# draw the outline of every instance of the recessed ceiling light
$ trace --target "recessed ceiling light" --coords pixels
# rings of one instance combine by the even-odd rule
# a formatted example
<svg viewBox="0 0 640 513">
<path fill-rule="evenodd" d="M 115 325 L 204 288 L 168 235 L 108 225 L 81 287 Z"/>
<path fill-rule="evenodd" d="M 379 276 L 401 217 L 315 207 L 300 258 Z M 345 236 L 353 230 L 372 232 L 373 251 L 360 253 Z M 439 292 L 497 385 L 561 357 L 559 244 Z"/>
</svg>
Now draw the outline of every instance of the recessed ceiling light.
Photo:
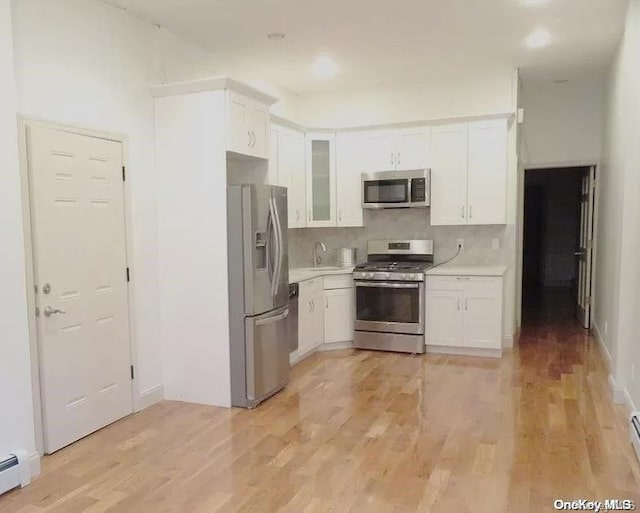
<svg viewBox="0 0 640 513">
<path fill-rule="evenodd" d="M 286 36 L 286 34 L 282 33 L 271 33 L 267 35 L 267 38 L 270 40 L 283 40 Z"/>
<path fill-rule="evenodd" d="M 554 83 L 559 84 L 561 84 L 569 82 L 569 80 L 567 79 L 558 79 L 554 80 Z"/>
<path fill-rule="evenodd" d="M 525 42 L 528 47 L 533 48 L 540 48 L 546 46 L 550 43 L 551 39 L 551 35 L 548 30 L 543 28 L 539 28 L 531 32 L 526 38 Z"/>
<path fill-rule="evenodd" d="M 549 3 L 549 0 L 520 0 L 520 3 L 527 6 L 536 6 L 543 5 Z"/>
<path fill-rule="evenodd" d="M 326 55 L 322 55 L 316 59 L 312 67 L 313 73 L 319 78 L 326 79 L 331 78 L 337 74 L 339 70 L 339 66 L 337 64 L 330 56 Z"/>
</svg>

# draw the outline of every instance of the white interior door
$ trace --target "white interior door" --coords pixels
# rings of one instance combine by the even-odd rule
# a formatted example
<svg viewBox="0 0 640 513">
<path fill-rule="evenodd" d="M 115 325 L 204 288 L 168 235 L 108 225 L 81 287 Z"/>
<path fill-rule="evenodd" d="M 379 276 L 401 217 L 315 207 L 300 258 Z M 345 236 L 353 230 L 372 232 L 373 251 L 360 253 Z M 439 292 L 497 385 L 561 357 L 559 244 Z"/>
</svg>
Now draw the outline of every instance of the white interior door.
<svg viewBox="0 0 640 513">
<path fill-rule="evenodd" d="M 591 325 L 591 311 L 592 263 L 594 239 L 595 181 L 595 167 L 591 167 L 585 174 L 582 180 L 581 213 L 580 222 L 579 247 L 576 252 L 578 262 L 577 305 L 577 316 L 583 327 L 589 329 Z"/>
<path fill-rule="evenodd" d="M 131 365 L 128 308 L 124 200 L 121 143 L 47 128 L 30 127 L 28 139 L 33 244 L 41 386 L 43 413 L 45 452 L 51 453 L 132 412 Z"/>
</svg>

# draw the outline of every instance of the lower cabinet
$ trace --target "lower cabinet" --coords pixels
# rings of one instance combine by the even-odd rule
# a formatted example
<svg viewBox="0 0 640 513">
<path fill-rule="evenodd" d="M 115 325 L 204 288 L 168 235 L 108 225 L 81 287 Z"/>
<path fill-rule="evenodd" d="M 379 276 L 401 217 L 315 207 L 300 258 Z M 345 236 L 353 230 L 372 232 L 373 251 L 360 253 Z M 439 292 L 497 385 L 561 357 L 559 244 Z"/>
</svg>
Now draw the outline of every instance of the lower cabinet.
<svg viewBox="0 0 640 513">
<path fill-rule="evenodd" d="M 353 287 L 349 288 L 325 290 L 324 293 L 325 301 L 324 324 L 324 343 L 328 344 L 348 341 L 352 341 L 354 336 L 354 317 L 353 313 L 355 296 Z"/>
<path fill-rule="evenodd" d="M 461 348 L 502 350 L 503 277 L 468 276 L 428 276 L 426 282 L 426 346 Z"/>
<path fill-rule="evenodd" d="M 294 357 L 298 358 L 314 350 L 322 344 L 324 340 L 324 291 L 322 277 L 300 282 L 299 287 L 299 300 L 298 307 L 299 311 L 298 328 L 298 350 L 294 353 Z"/>
</svg>

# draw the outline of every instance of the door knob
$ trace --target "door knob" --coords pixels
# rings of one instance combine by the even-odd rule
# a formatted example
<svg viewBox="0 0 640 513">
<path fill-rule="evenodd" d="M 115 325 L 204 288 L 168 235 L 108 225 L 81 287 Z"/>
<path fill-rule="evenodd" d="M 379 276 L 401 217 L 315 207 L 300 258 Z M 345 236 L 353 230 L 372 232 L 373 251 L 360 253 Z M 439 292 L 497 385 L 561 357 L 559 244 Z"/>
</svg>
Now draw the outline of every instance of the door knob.
<svg viewBox="0 0 640 513">
<path fill-rule="evenodd" d="M 44 312 L 45 317 L 49 317 L 54 314 L 64 314 L 67 312 L 57 309 L 53 309 L 52 307 L 49 306 L 45 307 Z"/>
</svg>

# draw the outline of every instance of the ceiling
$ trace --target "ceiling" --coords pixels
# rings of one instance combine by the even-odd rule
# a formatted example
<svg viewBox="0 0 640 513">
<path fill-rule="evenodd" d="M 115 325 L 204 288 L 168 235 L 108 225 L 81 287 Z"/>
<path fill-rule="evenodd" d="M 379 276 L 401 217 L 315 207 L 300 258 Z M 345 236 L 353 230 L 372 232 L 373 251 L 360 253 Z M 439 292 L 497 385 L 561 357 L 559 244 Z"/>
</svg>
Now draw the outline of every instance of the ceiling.
<svg viewBox="0 0 640 513">
<path fill-rule="evenodd" d="M 481 70 L 520 67 L 525 78 L 555 80 L 593 73 L 603 73 L 608 67 L 623 28 L 627 0 L 241 0 L 107 0 L 148 21 L 161 25 L 212 52 L 220 66 L 219 73 L 238 76 L 246 80 L 262 81 L 298 93 L 307 91 L 421 83 L 445 77 L 477 73 Z M 316 78 L 311 70 L 314 59 L 322 54 L 330 54 L 342 69 L 336 77 L 326 80 Z M 531 50 L 524 43 L 527 33 L 544 26 L 553 38 L 547 47 Z M 287 34 L 284 40 L 268 40 L 267 35 L 274 32 Z"/>
</svg>

